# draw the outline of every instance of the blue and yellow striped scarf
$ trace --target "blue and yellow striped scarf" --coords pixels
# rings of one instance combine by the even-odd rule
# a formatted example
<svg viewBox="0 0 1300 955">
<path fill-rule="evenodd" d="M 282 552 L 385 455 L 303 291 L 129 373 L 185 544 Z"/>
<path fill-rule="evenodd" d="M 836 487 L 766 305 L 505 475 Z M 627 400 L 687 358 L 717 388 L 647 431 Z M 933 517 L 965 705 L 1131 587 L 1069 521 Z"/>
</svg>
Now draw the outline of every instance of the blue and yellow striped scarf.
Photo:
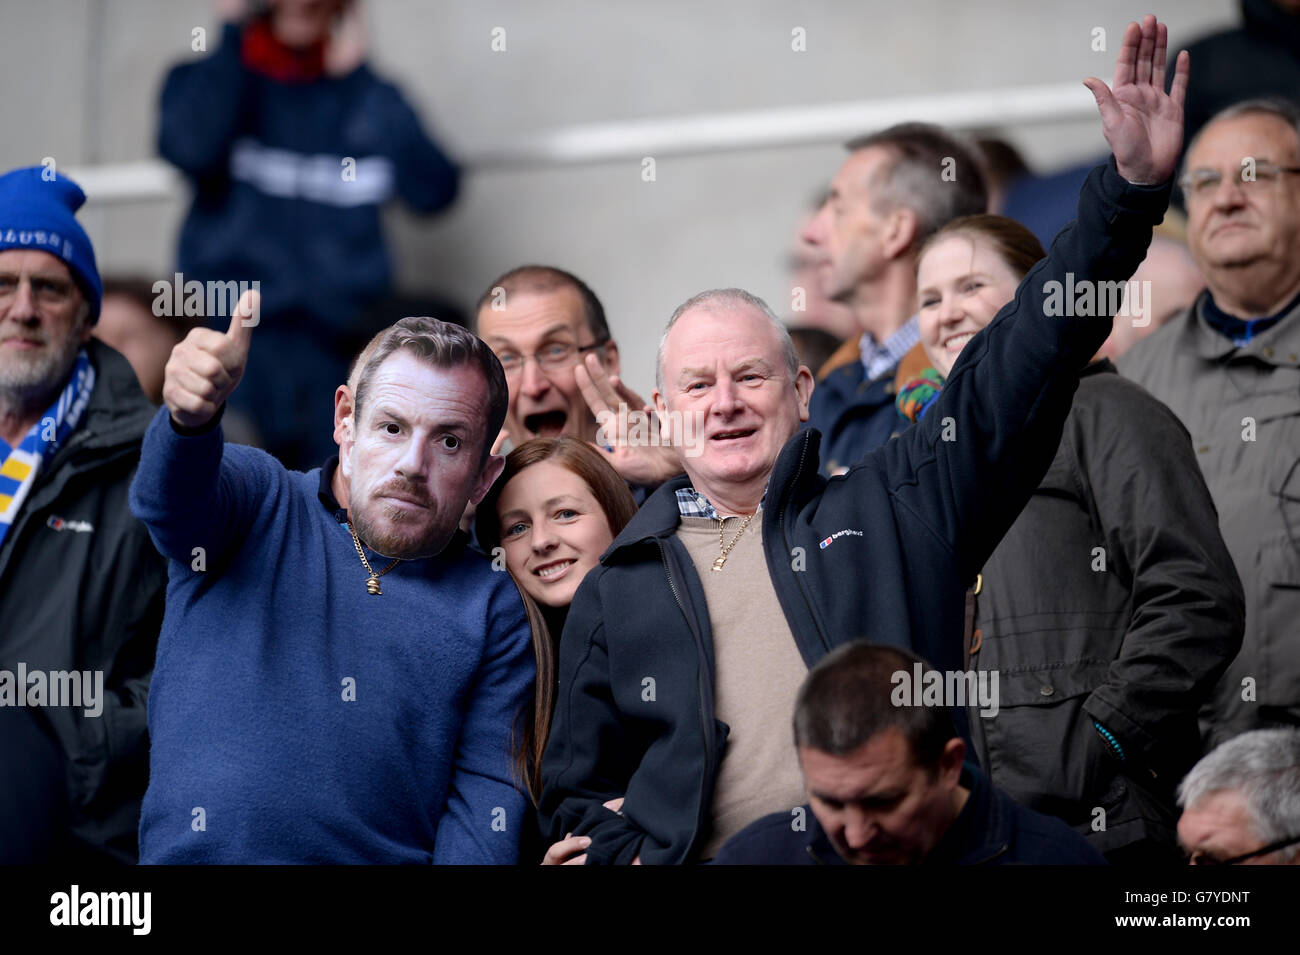
<svg viewBox="0 0 1300 955">
<path fill-rule="evenodd" d="M 95 372 L 86 351 L 82 349 L 77 356 L 69 382 L 46 414 L 30 430 L 17 446 L 12 448 L 0 438 L 0 545 L 4 541 L 38 475 L 42 465 L 50 459 L 78 424 L 85 410 L 95 383 Z"/>
</svg>

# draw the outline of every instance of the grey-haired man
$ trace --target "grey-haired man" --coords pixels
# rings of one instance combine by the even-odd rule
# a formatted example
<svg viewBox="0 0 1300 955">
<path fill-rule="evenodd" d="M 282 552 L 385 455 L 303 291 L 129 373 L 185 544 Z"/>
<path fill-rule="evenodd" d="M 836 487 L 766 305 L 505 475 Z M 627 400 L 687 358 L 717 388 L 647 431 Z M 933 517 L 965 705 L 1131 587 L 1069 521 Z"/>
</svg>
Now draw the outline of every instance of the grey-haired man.
<svg viewBox="0 0 1300 955">
<path fill-rule="evenodd" d="M 1200 760 L 1183 780 L 1178 794 L 1183 810 L 1178 826 L 1179 839 L 1192 864 L 1275 864 L 1300 865 L 1300 729 L 1275 729 L 1246 732 L 1224 743 Z"/>
</svg>

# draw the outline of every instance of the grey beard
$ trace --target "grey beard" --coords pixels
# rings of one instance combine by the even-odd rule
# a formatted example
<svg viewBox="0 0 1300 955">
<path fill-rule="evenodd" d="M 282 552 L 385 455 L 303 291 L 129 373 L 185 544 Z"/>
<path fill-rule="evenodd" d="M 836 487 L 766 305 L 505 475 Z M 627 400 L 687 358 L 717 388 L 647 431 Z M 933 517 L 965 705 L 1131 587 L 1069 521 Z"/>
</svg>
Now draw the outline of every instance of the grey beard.
<svg viewBox="0 0 1300 955">
<path fill-rule="evenodd" d="M 29 361 L 20 357 L 0 364 L 0 413 L 12 414 L 39 413 L 47 408 L 67 382 L 76 360 L 76 356 L 82 345 L 75 337 L 71 337 L 62 349 L 48 352 Z"/>
</svg>

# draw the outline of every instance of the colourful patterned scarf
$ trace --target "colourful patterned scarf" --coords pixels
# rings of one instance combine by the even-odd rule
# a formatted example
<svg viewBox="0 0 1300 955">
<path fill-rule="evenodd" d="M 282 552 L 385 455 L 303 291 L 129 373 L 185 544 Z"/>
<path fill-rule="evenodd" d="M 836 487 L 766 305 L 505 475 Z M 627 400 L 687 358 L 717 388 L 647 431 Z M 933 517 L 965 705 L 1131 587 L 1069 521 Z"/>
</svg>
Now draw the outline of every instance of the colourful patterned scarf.
<svg viewBox="0 0 1300 955">
<path fill-rule="evenodd" d="M 69 382 L 51 408 L 30 430 L 16 447 L 12 448 L 0 438 L 0 544 L 2 544 L 37 476 L 42 465 L 51 458 L 78 424 L 90 399 L 96 376 L 86 351 L 82 349 L 77 356 Z"/>
<path fill-rule="evenodd" d="M 896 398 L 896 406 L 900 414 L 909 421 L 914 422 L 920 420 L 940 395 L 945 379 L 933 368 L 927 368 L 920 377 L 910 380 L 901 387 Z"/>
</svg>

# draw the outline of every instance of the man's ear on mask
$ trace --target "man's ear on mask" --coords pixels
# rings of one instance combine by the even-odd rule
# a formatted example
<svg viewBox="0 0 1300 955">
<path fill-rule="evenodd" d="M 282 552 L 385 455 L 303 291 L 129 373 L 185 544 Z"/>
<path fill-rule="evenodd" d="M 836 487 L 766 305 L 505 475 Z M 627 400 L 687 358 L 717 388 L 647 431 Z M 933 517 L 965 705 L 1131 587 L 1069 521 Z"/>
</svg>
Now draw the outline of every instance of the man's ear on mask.
<svg viewBox="0 0 1300 955">
<path fill-rule="evenodd" d="M 333 436 L 336 443 L 342 448 L 344 442 L 354 440 L 355 434 L 355 426 L 354 415 L 355 405 L 351 389 L 346 385 L 340 385 L 335 391 L 334 426 Z"/>
</svg>

